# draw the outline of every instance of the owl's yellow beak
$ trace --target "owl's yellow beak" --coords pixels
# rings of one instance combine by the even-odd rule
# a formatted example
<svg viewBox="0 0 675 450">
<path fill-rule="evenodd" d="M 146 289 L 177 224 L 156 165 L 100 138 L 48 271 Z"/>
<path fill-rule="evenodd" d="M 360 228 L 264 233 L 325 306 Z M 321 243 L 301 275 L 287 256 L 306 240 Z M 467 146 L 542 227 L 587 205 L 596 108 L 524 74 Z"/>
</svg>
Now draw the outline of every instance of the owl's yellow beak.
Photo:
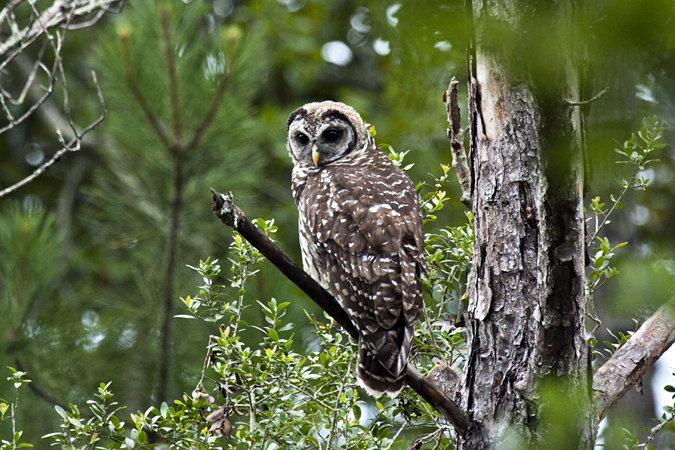
<svg viewBox="0 0 675 450">
<path fill-rule="evenodd" d="M 312 159 L 316 167 L 317 165 L 318 167 L 319 153 L 317 143 L 312 146 Z"/>
</svg>

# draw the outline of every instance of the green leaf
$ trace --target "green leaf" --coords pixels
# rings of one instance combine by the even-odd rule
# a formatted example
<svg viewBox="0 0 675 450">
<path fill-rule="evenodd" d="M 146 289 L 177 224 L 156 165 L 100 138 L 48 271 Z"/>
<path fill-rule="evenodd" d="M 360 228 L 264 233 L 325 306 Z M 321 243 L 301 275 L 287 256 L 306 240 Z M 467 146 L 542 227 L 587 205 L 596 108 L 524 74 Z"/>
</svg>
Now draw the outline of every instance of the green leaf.
<svg viewBox="0 0 675 450">
<path fill-rule="evenodd" d="M 294 325 L 296 324 L 290 323 L 285 324 L 285 325 L 278 329 L 278 331 L 282 332 L 291 330 L 292 329 L 296 326 Z"/>
<path fill-rule="evenodd" d="M 83 427 L 81 421 L 73 417 L 68 417 L 68 421 L 73 425 L 79 428 Z"/>
<path fill-rule="evenodd" d="M 68 420 L 68 415 L 64 409 L 60 406 L 59 405 L 55 405 L 55 407 L 54 407 L 56 411 L 64 420 Z"/>
<path fill-rule="evenodd" d="M 269 335 L 272 340 L 275 341 L 275 342 L 279 340 L 279 338 L 277 332 L 273 329 L 269 329 L 268 332 Z"/>
<path fill-rule="evenodd" d="M 601 256 L 595 259 L 594 264 L 596 268 L 600 268 L 603 264 L 605 260 L 605 258 Z"/>
</svg>

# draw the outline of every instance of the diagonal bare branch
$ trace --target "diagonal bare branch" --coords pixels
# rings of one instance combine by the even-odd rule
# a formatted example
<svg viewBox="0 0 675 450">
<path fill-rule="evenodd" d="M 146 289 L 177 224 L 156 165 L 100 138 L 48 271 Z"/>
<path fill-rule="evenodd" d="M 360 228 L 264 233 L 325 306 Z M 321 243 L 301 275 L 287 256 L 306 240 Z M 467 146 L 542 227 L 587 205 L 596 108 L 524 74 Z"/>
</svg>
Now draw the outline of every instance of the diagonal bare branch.
<svg viewBox="0 0 675 450">
<path fill-rule="evenodd" d="M 671 345 L 675 340 L 675 300 L 671 300 L 656 311 L 633 335 L 630 339 L 613 354 L 611 358 L 600 367 L 593 377 L 594 401 L 595 413 L 599 421 L 606 415 L 607 411 L 617 403 L 629 389 L 633 387 Z"/>
<path fill-rule="evenodd" d="M 263 233 L 255 227 L 239 208 L 233 202 L 231 191 L 224 195 L 212 189 L 213 209 L 216 216 L 224 223 L 233 228 L 266 257 L 288 278 L 304 291 L 312 300 L 332 317 L 347 332 L 354 338 L 358 340 L 358 332 L 346 313 L 335 299 Z M 406 370 L 406 383 L 429 403 L 435 409 L 450 421 L 455 428 L 458 434 L 464 435 L 471 428 L 478 427 L 478 424 L 472 422 L 468 414 L 444 394 L 445 393 L 409 363 Z"/>
<path fill-rule="evenodd" d="M 149 102 L 141 91 L 138 85 L 131 58 L 131 47 L 130 36 L 125 33 L 120 36 L 122 42 L 123 59 L 125 67 L 125 79 L 128 88 L 141 109 L 145 117 L 164 147 L 168 150 L 172 149 L 173 145 L 160 120 L 151 107 Z"/>
</svg>

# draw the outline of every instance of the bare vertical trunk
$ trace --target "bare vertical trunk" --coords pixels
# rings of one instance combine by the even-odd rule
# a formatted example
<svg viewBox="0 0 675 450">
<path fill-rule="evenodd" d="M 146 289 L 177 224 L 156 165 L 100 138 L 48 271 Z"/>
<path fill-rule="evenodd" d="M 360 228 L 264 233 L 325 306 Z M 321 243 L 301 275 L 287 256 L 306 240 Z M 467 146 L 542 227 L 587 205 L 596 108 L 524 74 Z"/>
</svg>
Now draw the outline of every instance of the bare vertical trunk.
<svg viewBox="0 0 675 450">
<path fill-rule="evenodd" d="M 474 2 L 475 52 L 470 57 L 469 110 L 475 227 L 474 260 L 469 282 L 469 357 L 463 397 L 464 407 L 484 429 L 460 439 L 459 448 L 474 449 L 506 445 L 509 441 L 527 445 L 550 445 L 563 448 L 592 448 L 594 436 L 589 417 L 590 396 L 589 349 L 584 336 L 585 295 L 584 290 L 583 149 L 583 116 L 577 103 L 580 95 L 576 56 L 575 0 L 546 3 L 498 0 Z M 542 51 L 534 26 L 546 26 L 561 43 L 549 52 L 563 52 L 551 62 Z M 556 406 L 552 398 L 564 399 L 570 420 L 561 436 L 552 420 Z"/>
</svg>

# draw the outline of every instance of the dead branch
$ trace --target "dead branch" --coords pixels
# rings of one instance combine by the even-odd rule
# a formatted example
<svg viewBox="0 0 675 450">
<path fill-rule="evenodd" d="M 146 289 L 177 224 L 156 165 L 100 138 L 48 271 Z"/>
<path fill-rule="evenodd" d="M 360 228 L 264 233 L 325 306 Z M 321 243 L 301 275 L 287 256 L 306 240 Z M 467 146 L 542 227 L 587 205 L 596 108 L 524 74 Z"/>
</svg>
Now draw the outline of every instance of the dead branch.
<svg viewBox="0 0 675 450">
<path fill-rule="evenodd" d="M 104 100 L 94 72 L 92 72 L 92 75 L 101 107 L 101 115 L 93 122 L 86 127 L 81 132 L 77 132 L 69 117 L 68 121 L 73 133 L 72 139 L 68 142 L 65 141 L 59 129 L 56 130 L 63 148 L 58 151 L 47 161 L 34 170 L 32 174 L 28 176 L 16 183 L 0 191 L 0 199 L 34 180 L 41 175 L 59 161 L 64 154 L 68 152 L 77 151 L 81 148 L 82 141 L 84 136 L 103 121 L 107 112 Z"/>
<path fill-rule="evenodd" d="M 671 345 L 675 340 L 675 300 L 671 300 L 660 308 L 634 333 L 632 337 L 617 350 L 608 361 L 603 364 L 593 377 L 594 401 L 595 413 L 599 421 L 604 417 L 609 409 L 614 406 L 625 393 L 639 381 L 648 369 L 652 367 L 661 356 Z"/>
<path fill-rule="evenodd" d="M 55 83 L 59 75 L 59 62 L 61 58 L 61 51 L 63 40 L 58 33 L 55 40 L 46 40 L 39 52 L 35 63 L 29 62 L 27 57 L 22 54 L 17 54 L 12 57 L 20 71 L 24 73 L 26 78 L 26 82 L 17 98 L 13 98 L 10 92 L 0 84 L 0 103 L 9 123 L 5 126 L 0 128 L 0 135 L 20 124 L 34 113 L 51 95 L 53 91 Z M 17 118 L 14 117 L 6 103 L 6 99 L 14 105 L 20 105 L 24 103 L 28 92 L 36 92 L 37 90 L 41 91 L 39 95 L 35 95 L 35 99 L 32 104 L 22 115 Z M 47 47 L 52 48 L 54 55 L 54 61 L 51 68 L 46 67 L 41 61 Z M 36 80 L 38 73 L 38 69 L 42 69 L 48 78 L 48 83 L 46 87 L 42 86 L 36 87 Z M 28 70 L 26 66 L 31 66 Z"/>
<path fill-rule="evenodd" d="M 69 28 L 80 28 L 93 25 L 104 13 L 123 6 L 126 0 L 68 0 L 54 1 L 54 4 L 35 17 L 26 25 L 22 27 L 14 20 L 13 10 L 24 1 L 32 6 L 32 2 L 24 0 L 13 0 L 0 11 L 0 33 L 4 25 L 12 31 L 7 39 L 0 43 L 0 55 L 4 55 L 15 49 L 0 67 L 4 67 L 13 57 L 21 52 L 49 29 L 61 26 L 67 23 Z M 74 20 L 84 19 L 82 23 L 75 23 Z"/>
<path fill-rule="evenodd" d="M 449 125 L 447 130 L 447 134 L 451 145 L 453 158 L 452 163 L 452 167 L 458 178 L 461 188 L 462 194 L 460 201 L 470 209 L 472 208 L 472 196 L 471 191 L 472 183 L 471 176 L 463 143 L 464 131 L 461 126 L 461 118 L 457 95 L 457 88 L 458 82 L 454 76 L 443 96 L 443 100 L 446 106 Z"/>
<path fill-rule="evenodd" d="M 39 11 L 35 1 L 29 0 L 12 0 L 0 10 L 0 73 L 12 62 L 25 79 L 17 96 L 13 95 L 9 88 L 0 84 L 0 106 L 8 121 L 7 125 L 0 127 L 0 134 L 12 129 L 25 120 L 44 105 L 53 92 L 56 82 L 60 80 L 63 91 L 63 111 L 66 118 L 56 129 L 61 147 L 50 159 L 33 171 L 31 175 L 0 191 L 0 198 L 5 196 L 34 180 L 57 162 L 67 152 L 80 150 L 84 136 L 104 119 L 106 112 L 105 104 L 94 74 L 94 81 L 102 111 L 101 116 L 78 133 L 71 114 L 67 82 L 63 66 L 62 48 L 67 30 L 94 25 L 107 12 L 119 12 L 127 0 L 59 0 L 43 11 Z M 43 41 L 34 61 L 26 55 L 29 47 L 39 38 Z M 16 106 L 25 104 L 28 98 L 32 103 L 21 114 L 15 117 L 10 108 L 10 104 Z M 15 11 L 23 4 L 30 11 L 29 18 L 23 24 L 16 18 L 26 15 L 24 11 L 20 14 Z M 46 86 L 40 85 L 40 78 L 46 77 Z M 42 60 L 53 60 L 48 67 Z M 54 120 L 46 121 L 53 124 Z"/>
<path fill-rule="evenodd" d="M 215 214 L 221 221 L 235 230 L 266 257 L 290 280 L 294 283 L 335 320 L 353 339 L 358 339 L 358 332 L 346 313 L 341 307 L 335 298 L 324 289 L 275 244 L 254 225 L 234 203 L 231 192 L 224 195 L 211 189 L 213 201 L 212 208 Z M 425 377 L 409 363 L 406 370 L 406 383 L 435 409 L 449 420 L 459 434 L 464 435 L 469 428 L 477 425 L 472 423 L 469 415 L 443 393 L 438 387 Z"/>
</svg>

